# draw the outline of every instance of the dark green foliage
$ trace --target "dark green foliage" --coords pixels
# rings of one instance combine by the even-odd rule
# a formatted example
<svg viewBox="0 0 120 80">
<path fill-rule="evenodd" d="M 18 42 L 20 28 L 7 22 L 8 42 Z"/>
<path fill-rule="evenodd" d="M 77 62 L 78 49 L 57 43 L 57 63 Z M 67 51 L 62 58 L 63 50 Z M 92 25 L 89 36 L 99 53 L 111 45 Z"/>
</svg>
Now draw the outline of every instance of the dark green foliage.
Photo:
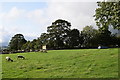
<svg viewBox="0 0 120 80">
<path fill-rule="evenodd" d="M 56 20 L 56 21 L 52 23 L 52 25 L 47 28 L 48 36 L 48 41 L 49 39 L 48 45 L 52 45 L 50 46 L 53 47 L 57 49 L 64 48 L 65 45 L 64 45 L 66 37 L 68 37 L 68 34 L 70 30 L 71 24 L 67 21 L 60 19 Z"/>
<path fill-rule="evenodd" d="M 75 29 L 74 29 L 70 30 L 70 32 L 68 34 L 67 38 L 65 40 L 66 43 L 65 43 L 68 48 L 77 48 L 81 46 L 82 42 L 83 42 L 81 36 L 80 38 L 80 34 L 79 30 Z"/>
<path fill-rule="evenodd" d="M 120 36 L 116 38 L 115 39 L 115 40 L 117 44 L 117 46 L 119 46 L 120 48 Z"/>
<path fill-rule="evenodd" d="M 22 50 L 20 49 L 27 51 L 37 51 L 41 49 L 43 45 L 47 45 L 47 49 L 63 49 L 76 48 L 80 48 L 82 47 L 87 48 L 98 47 L 100 45 L 111 47 L 115 47 L 119 45 L 120 45 L 119 41 L 120 41 L 116 36 L 111 34 L 111 33 L 108 29 L 108 25 L 104 25 L 102 24 L 100 18 L 99 20 L 100 15 L 102 14 L 98 14 L 98 9 L 96 9 L 96 13 L 95 18 L 96 16 L 96 21 L 100 23 L 97 23 L 102 25 L 100 25 L 98 30 L 93 28 L 92 26 L 88 26 L 84 27 L 82 31 L 81 30 L 81 34 L 78 29 L 71 29 L 71 23 L 65 20 L 59 19 L 52 23 L 52 25 L 47 27 L 47 33 L 42 33 L 38 39 L 34 39 L 33 41 L 27 41 L 25 40 L 23 35 L 21 34 L 17 34 L 13 37 L 12 38 L 11 42 L 9 44 L 9 49 L 14 51 L 17 50 Z M 99 6 L 103 4 L 98 3 Z M 104 17 L 104 16 L 100 16 L 102 17 Z M 107 24 L 107 23 L 108 22 L 104 23 Z"/>
<path fill-rule="evenodd" d="M 111 34 L 110 30 L 109 32 L 109 27 L 114 27 L 112 28 L 120 30 L 120 0 L 116 0 L 116 2 L 114 2 L 110 0 L 106 1 L 108 2 L 102 1 L 104 2 L 97 2 L 98 6 L 98 8 L 96 10 L 96 14 L 94 15 L 96 23 L 99 28 L 99 32 L 95 39 L 96 40 L 98 41 L 98 44 L 108 46 L 114 46 L 119 44 L 118 40 L 119 40 L 115 35 Z"/>
<path fill-rule="evenodd" d="M 44 33 L 44 36 L 41 36 L 40 39 L 43 39 L 41 40 L 46 43 L 42 43 L 45 44 L 49 47 L 48 48 L 56 49 L 71 48 L 76 48 L 80 47 L 83 41 L 81 37 L 80 36 L 79 30 L 75 29 L 71 30 L 70 27 L 71 27 L 71 23 L 67 21 L 60 19 L 56 20 L 56 21 L 52 23 L 52 25 L 47 28 L 47 33 Z"/>
<path fill-rule="evenodd" d="M 17 34 L 13 37 L 12 38 L 10 41 L 9 45 L 9 49 L 13 51 L 20 50 L 21 50 L 23 45 L 27 42 L 22 34 Z"/>
<path fill-rule="evenodd" d="M 32 42 L 31 40 L 30 47 L 30 49 L 34 51 L 35 49 L 36 47 L 37 49 L 36 44 L 37 40 L 35 38 Z"/>
<path fill-rule="evenodd" d="M 109 26 L 112 26 L 116 29 L 120 29 L 120 1 L 118 0 L 118 2 L 98 2 L 98 8 L 96 10 L 96 14 L 94 15 L 97 25 L 98 26 L 103 29 L 108 29 Z"/>
<path fill-rule="evenodd" d="M 95 47 L 99 45 L 97 45 L 97 41 L 95 39 L 96 35 L 97 37 L 98 31 L 98 30 L 93 28 L 92 26 L 87 26 L 83 28 L 83 31 L 81 31 L 81 35 L 83 38 L 83 42 L 82 46 L 85 47 Z"/>
<path fill-rule="evenodd" d="M 49 36 L 48 35 L 47 33 L 42 33 L 39 39 L 38 40 L 41 45 L 45 45 L 49 42 L 47 41 Z"/>
<path fill-rule="evenodd" d="M 30 41 L 27 41 L 22 47 L 23 50 L 28 51 L 30 50 Z"/>
<path fill-rule="evenodd" d="M 118 44 L 116 43 L 116 39 L 114 38 L 117 38 L 113 35 L 112 35 L 110 31 L 106 30 L 102 30 L 101 32 L 100 30 L 96 37 L 96 39 L 99 45 L 107 46 L 114 47 L 112 46 Z"/>
</svg>

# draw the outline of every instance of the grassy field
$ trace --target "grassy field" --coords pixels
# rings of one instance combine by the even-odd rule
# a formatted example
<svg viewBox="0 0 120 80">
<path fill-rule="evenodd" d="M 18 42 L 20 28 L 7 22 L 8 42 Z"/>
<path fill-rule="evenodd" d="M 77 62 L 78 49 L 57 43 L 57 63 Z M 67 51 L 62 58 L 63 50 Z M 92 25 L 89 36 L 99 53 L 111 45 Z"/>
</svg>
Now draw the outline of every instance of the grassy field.
<svg viewBox="0 0 120 80">
<path fill-rule="evenodd" d="M 2 74 L 1 76 L 2 72 L 2 56 L 0 54 L 0 80 L 2 79 Z"/>
<path fill-rule="evenodd" d="M 1 57 L 2 55 L 2 77 L 5 78 L 118 78 L 118 49 L 116 48 L 112 48 L 114 49 L 88 49 L 70 50 L 51 50 L 47 52 L 49 53 L 34 52 L 26 53 L 8 54 L 0 55 Z M 15 62 L 7 62 L 5 59 L 6 55 L 7 56 L 11 57 L 14 61 Z M 21 59 L 17 60 L 17 55 L 22 55 L 26 57 L 25 61 Z"/>
</svg>

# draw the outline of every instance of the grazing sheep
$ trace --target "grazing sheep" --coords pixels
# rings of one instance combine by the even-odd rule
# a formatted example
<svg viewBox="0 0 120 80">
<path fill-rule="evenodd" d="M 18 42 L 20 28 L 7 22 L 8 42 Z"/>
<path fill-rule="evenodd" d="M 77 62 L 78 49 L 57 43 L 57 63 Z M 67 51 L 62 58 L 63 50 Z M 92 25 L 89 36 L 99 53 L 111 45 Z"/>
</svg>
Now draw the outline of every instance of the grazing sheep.
<svg viewBox="0 0 120 80">
<path fill-rule="evenodd" d="M 6 57 L 6 60 L 9 61 L 13 62 L 13 61 L 10 57 Z"/>
<path fill-rule="evenodd" d="M 25 57 L 20 55 L 18 55 L 17 58 L 25 59 Z"/>
</svg>

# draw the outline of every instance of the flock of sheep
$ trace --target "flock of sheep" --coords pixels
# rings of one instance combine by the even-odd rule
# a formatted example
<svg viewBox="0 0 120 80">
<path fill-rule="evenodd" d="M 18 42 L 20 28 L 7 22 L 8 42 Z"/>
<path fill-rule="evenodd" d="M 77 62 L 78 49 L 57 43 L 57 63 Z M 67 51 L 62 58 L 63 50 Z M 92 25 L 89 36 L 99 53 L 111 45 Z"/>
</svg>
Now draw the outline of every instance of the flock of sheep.
<svg viewBox="0 0 120 80">
<path fill-rule="evenodd" d="M 18 58 L 25 59 L 25 57 L 21 55 L 18 55 L 17 58 L 18 60 Z M 9 57 L 6 57 L 6 60 L 12 62 L 14 61 Z M 47 50 L 42 49 L 41 51 L 40 49 L 40 52 L 47 53 Z"/>
<path fill-rule="evenodd" d="M 9 61 L 13 62 L 13 61 L 10 57 L 6 57 L 6 60 Z M 18 58 L 25 59 L 25 57 L 20 55 L 18 55 L 17 58 L 18 60 Z"/>
</svg>

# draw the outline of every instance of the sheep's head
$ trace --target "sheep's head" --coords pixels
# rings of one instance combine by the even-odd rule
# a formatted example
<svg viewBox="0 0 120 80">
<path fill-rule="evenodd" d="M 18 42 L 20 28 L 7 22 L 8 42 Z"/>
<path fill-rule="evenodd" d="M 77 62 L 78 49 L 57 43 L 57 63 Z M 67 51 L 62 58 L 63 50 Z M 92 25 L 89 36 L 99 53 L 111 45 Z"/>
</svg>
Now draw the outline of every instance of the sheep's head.
<svg viewBox="0 0 120 80">
<path fill-rule="evenodd" d="M 13 60 L 10 61 L 13 62 Z"/>
</svg>

